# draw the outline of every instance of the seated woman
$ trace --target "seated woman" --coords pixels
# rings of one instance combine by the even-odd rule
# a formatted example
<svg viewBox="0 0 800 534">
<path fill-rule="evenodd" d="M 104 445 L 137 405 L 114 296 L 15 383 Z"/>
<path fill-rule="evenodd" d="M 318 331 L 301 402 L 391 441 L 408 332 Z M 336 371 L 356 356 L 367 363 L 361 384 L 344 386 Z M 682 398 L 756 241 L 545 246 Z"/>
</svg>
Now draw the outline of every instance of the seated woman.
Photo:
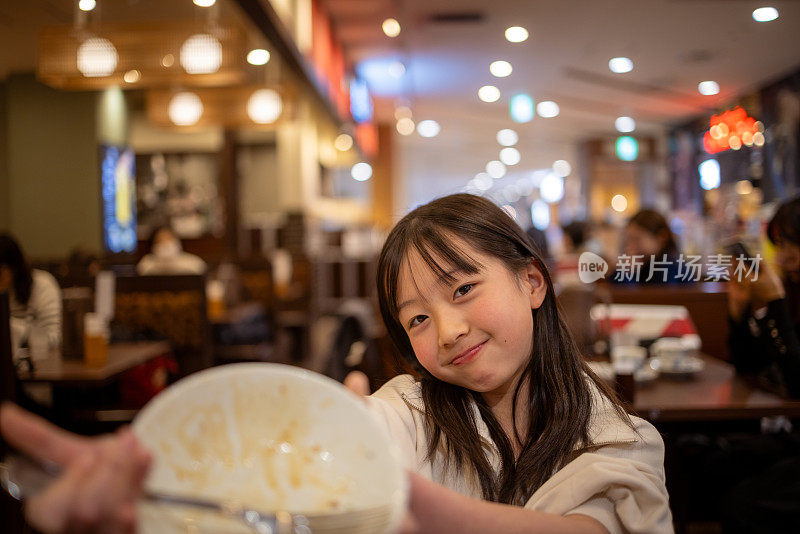
<svg viewBox="0 0 800 534">
<path fill-rule="evenodd" d="M 745 277 L 740 281 L 737 276 L 731 276 L 728 295 L 729 299 L 730 329 L 729 343 L 732 362 L 740 373 L 756 377 L 778 389 L 781 393 L 796 398 L 800 398 L 800 286 L 800 197 L 796 197 L 780 206 L 767 226 L 767 237 L 776 247 L 776 261 L 781 273 L 782 279 L 764 262 L 760 262 L 758 275 Z"/>
<path fill-rule="evenodd" d="M 141 275 L 180 275 L 203 274 L 206 270 L 206 264 L 200 257 L 182 251 L 181 242 L 169 226 L 163 226 L 156 229 L 152 234 L 150 252 L 141 259 L 137 265 L 137 272 Z"/>
<path fill-rule="evenodd" d="M 632 216 L 624 230 L 623 243 L 623 256 L 618 260 L 617 271 L 610 279 L 615 282 L 672 283 L 681 281 L 680 275 L 679 250 L 674 236 L 664 216 L 654 210 L 644 209 Z"/>
<path fill-rule="evenodd" d="M 54 277 L 48 272 L 30 268 L 18 243 L 9 234 L 0 234 L 0 291 L 7 291 L 9 295 L 12 334 L 15 344 L 19 346 L 30 341 L 31 336 L 40 336 L 45 339 L 49 347 L 54 348 L 60 346 L 62 331 L 62 304 L 60 288 Z"/>
</svg>

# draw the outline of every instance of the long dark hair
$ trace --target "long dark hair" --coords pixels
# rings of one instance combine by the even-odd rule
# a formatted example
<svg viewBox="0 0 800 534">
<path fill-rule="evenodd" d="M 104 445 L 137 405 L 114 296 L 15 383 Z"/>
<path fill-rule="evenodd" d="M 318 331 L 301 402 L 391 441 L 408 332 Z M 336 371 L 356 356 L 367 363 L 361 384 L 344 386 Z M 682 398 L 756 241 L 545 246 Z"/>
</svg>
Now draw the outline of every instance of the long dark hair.
<svg viewBox="0 0 800 534">
<path fill-rule="evenodd" d="M 781 240 L 790 242 L 800 247 L 800 195 L 782 204 L 769 222 L 767 228 L 767 235 L 770 241 L 774 244 Z M 800 322 L 800 281 L 797 273 L 786 273 L 783 283 L 785 287 L 787 304 L 795 322 Z"/>
<path fill-rule="evenodd" d="M 389 234 L 379 258 L 377 279 L 380 310 L 391 338 L 401 354 L 419 372 L 426 413 L 428 460 L 432 459 L 438 447 L 444 447 L 445 460 L 459 471 L 470 470 L 477 474 L 485 500 L 520 505 L 572 456 L 577 445 L 589 442 L 588 429 L 593 405 L 591 389 L 586 376 L 611 400 L 620 416 L 630 424 L 630 419 L 606 386 L 589 370 L 559 314 L 552 282 L 544 263 L 518 225 L 502 210 L 484 198 L 464 193 L 441 198 L 416 209 L 404 217 Z M 500 259 L 511 272 L 516 273 L 534 262 L 542 272 L 548 288 L 542 306 L 534 310 L 533 347 L 529 361 L 514 391 L 512 420 L 516 421 L 517 398 L 524 384 L 529 388 L 527 406 L 529 429 L 526 436 L 514 435 L 523 447 L 516 461 L 511 442 L 481 394 L 436 379 L 418 364 L 409 339 L 398 319 L 397 296 L 399 274 L 409 252 L 416 251 L 435 274 L 448 281 L 453 281 L 452 269 L 462 273 L 478 273 L 480 265 L 459 248 L 454 237 L 482 253 Z M 498 479 L 483 449 L 472 407 L 474 401 L 500 454 L 501 470 Z M 435 259 L 442 258 L 444 266 Z"/>
<path fill-rule="evenodd" d="M 665 243 L 655 256 L 660 259 L 665 253 L 669 259 L 678 255 L 678 247 L 674 235 L 669 226 L 664 216 L 652 209 L 643 209 L 638 212 L 628 221 L 628 225 L 634 224 L 638 226 L 654 236 L 666 235 L 666 239 Z"/>
<path fill-rule="evenodd" d="M 8 234 L 4 233 L 0 235 L 0 266 L 6 266 L 12 272 L 13 278 L 13 291 L 14 297 L 19 304 L 27 305 L 31 295 L 32 277 L 32 272 L 19 245 L 14 238 Z"/>
</svg>

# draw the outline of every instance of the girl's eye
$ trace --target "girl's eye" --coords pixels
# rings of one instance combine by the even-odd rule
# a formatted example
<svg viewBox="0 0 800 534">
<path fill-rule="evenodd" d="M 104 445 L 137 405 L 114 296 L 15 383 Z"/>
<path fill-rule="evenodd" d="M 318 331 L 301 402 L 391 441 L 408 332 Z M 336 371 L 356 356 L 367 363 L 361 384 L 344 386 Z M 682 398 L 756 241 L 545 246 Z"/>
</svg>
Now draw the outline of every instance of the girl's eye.
<svg viewBox="0 0 800 534">
<path fill-rule="evenodd" d="M 473 284 L 467 284 L 460 286 L 455 292 L 455 297 L 460 297 L 465 295 L 469 292 L 470 292 L 473 287 Z"/>
<path fill-rule="evenodd" d="M 419 325 L 420 324 L 428 317 L 424 315 L 417 315 L 412 318 L 409 323 L 409 328 L 412 328 Z"/>
</svg>

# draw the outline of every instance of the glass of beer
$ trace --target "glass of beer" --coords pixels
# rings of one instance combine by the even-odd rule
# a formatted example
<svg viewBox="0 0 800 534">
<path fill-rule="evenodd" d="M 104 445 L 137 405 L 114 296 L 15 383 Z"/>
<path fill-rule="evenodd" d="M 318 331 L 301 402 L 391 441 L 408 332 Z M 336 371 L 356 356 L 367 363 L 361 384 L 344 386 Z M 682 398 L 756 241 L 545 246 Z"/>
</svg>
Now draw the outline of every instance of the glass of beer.
<svg viewBox="0 0 800 534">
<path fill-rule="evenodd" d="M 84 358 L 85 362 L 88 367 L 102 367 L 107 363 L 108 355 L 108 331 L 105 318 L 95 313 L 86 313 L 84 321 Z"/>
</svg>

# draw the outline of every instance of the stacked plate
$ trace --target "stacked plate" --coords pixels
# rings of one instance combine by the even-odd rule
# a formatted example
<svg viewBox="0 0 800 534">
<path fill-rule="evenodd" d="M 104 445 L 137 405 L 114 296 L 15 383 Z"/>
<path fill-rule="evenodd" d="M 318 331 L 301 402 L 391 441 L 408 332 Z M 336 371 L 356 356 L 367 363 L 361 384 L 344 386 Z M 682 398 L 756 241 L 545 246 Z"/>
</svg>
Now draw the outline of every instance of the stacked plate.
<svg viewBox="0 0 800 534">
<path fill-rule="evenodd" d="M 291 519 L 293 533 L 374 533 L 395 531 L 406 509 L 406 477 L 397 451 L 384 425 L 369 412 L 364 402 L 331 379 L 298 368 L 274 364 L 245 364 L 226 365 L 195 374 L 166 389 L 142 410 L 133 423 L 134 432 L 154 456 L 154 466 L 146 482 L 147 491 L 207 499 Z M 140 531 L 145 532 L 253 532 L 254 527 L 214 512 L 170 505 L 146 503 L 140 507 Z M 271 532 L 265 528 L 254 528 L 260 532 Z"/>
</svg>

